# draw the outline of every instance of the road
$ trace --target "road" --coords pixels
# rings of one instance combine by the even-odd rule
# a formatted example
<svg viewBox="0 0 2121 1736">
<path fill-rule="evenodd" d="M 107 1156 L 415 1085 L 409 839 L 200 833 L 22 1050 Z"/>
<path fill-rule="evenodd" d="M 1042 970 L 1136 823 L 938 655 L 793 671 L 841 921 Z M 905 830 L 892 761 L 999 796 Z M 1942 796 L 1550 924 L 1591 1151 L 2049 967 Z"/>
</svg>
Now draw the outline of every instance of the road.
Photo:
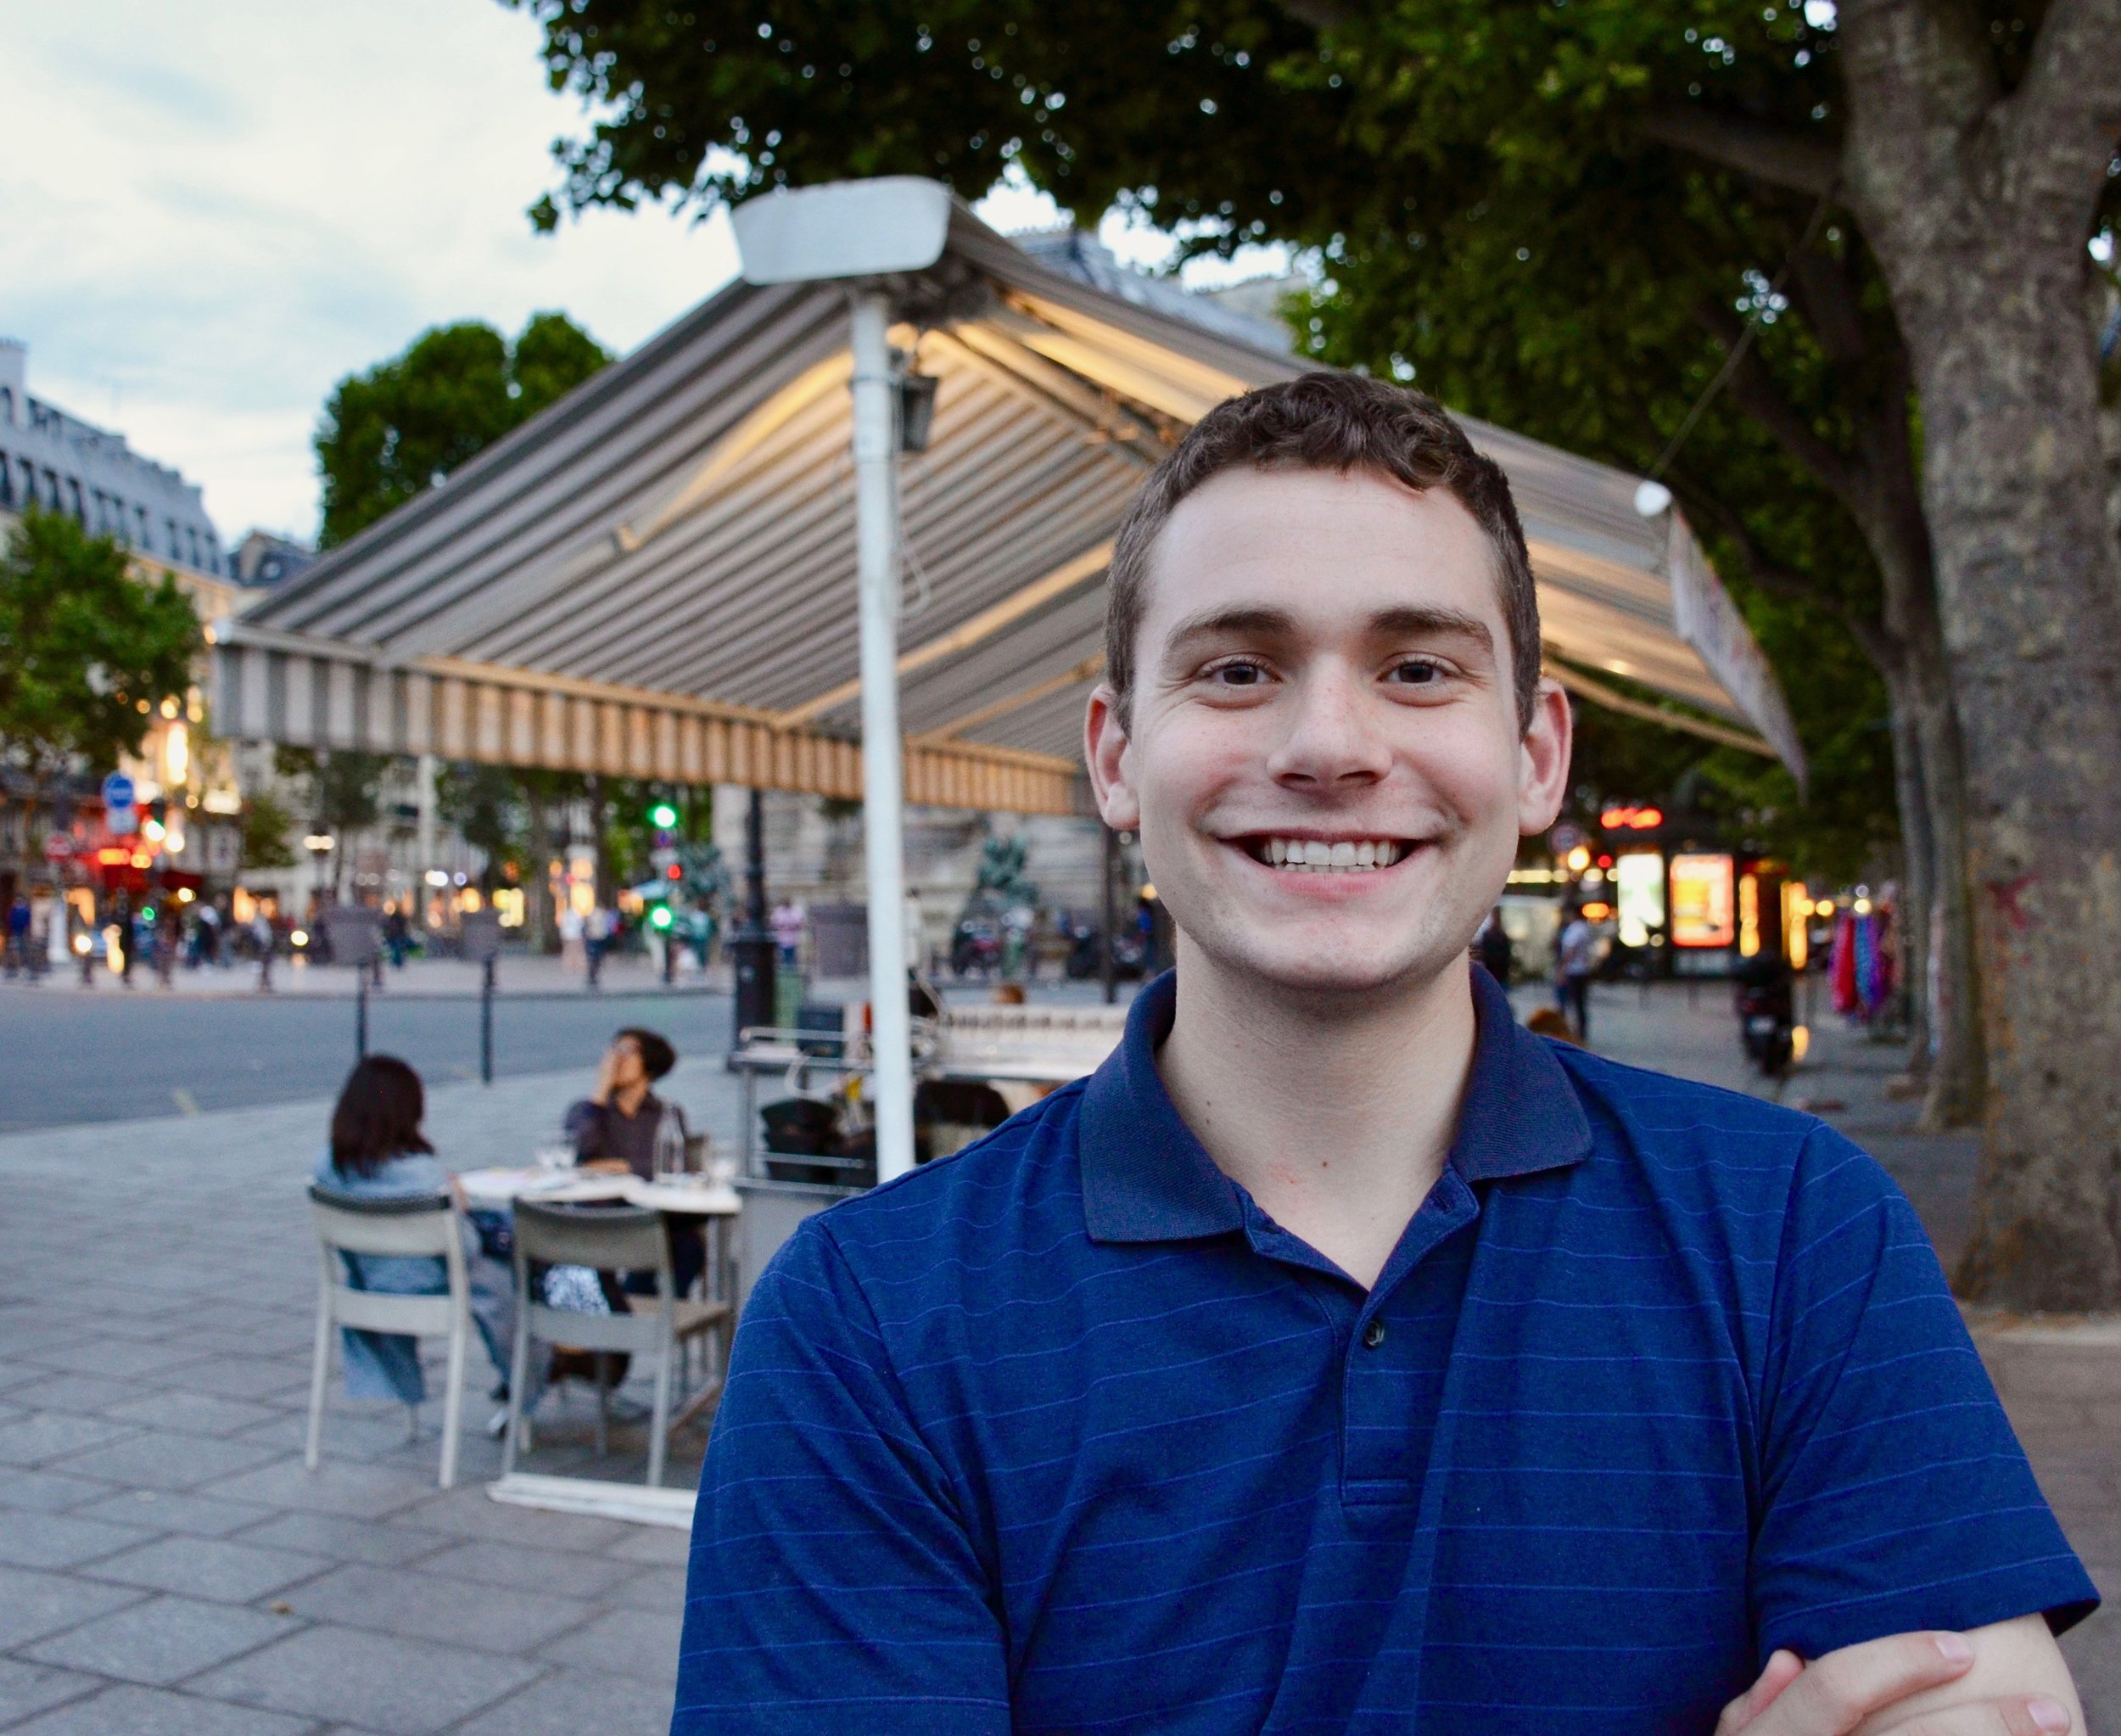
<svg viewBox="0 0 2121 1736">
<path fill-rule="evenodd" d="M 355 1056 L 355 1006 L 350 999 L 175 997 L 107 988 L 92 994 L 0 986 L 0 1132 L 148 1117 L 316 1099 L 335 1093 Z M 495 1001 L 495 1044 L 496 1077 L 581 1067 L 586 1085 L 601 1049 L 618 1026 L 636 1022 L 664 1033 L 683 1056 L 721 1052 L 729 1044 L 730 1000 L 718 994 L 613 993 Z M 410 1060 L 430 1082 L 476 1078 L 479 1061 L 477 1003 L 384 994 L 369 1000 L 369 1047 Z"/>
</svg>

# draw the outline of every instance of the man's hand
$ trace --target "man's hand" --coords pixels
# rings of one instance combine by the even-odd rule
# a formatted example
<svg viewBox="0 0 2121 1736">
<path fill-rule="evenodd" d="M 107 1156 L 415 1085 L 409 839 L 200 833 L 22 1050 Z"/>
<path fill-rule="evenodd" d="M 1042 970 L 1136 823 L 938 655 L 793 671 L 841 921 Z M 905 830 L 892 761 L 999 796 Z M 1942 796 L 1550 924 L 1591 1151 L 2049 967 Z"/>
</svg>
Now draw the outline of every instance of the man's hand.
<svg viewBox="0 0 2121 1736">
<path fill-rule="evenodd" d="M 590 1100 L 601 1107 L 608 1106 L 616 1086 L 616 1072 L 618 1063 L 617 1044 L 613 1044 L 607 1048 L 601 1058 L 596 1080 Z"/>
<path fill-rule="evenodd" d="M 2084 1728 L 2066 1668 L 2041 1617 L 2031 1616 L 1966 1633 L 1918 1632 L 1891 1636 L 1830 1653 L 1807 1666 L 1788 1649 L 1774 1653 L 1753 1687 L 1725 1708 L 1715 1736 L 2081 1736 Z"/>
</svg>

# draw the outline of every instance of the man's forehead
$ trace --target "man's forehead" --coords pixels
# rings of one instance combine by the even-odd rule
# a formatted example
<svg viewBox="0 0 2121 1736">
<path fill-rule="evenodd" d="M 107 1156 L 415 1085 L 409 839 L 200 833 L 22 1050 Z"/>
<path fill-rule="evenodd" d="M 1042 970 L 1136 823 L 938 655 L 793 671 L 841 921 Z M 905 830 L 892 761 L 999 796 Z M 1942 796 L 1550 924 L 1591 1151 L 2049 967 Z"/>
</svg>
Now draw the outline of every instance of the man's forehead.
<svg viewBox="0 0 2121 1736">
<path fill-rule="evenodd" d="M 1450 618 L 1481 623 L 1491 644 L 1505 627 L 1498 567 L 1488 538 L 1467 509 L 1444 489 L 1418 492 L 1390 478 L 1362 472 L 1227 471 L 1188 496 L 1175 510 L 1152 551 L 1144 617 L 1163 641 L 1222 614 L 1236 630 L 1278 625 L 1344 631 L 1418 630 L 1447 627 Z"/>
</svg>

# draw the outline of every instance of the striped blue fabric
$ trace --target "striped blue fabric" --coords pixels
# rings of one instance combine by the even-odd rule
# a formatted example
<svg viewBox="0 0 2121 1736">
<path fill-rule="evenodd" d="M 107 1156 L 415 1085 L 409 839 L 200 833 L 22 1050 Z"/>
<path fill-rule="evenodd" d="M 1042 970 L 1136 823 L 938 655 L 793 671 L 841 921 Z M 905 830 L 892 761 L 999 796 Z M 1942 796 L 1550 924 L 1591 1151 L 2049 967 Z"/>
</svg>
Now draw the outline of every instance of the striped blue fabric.
<svg viewBox="0 0 2121 1736">
<path fill-rule="evenodd" d="M 1163 1093 L 1153 1058 L 1174 1007 L 1170 978 L 1144 992 L 1113 1058 L 969 1150 L 810 1220 L 760 1278 L 740 1330 L 697 1507 L 674 1733 L 741 1732 L 1704 1733 L 1777 1645 L 1811 1655 L 1894 1631 L 1970 1627 L 2040 1610 L 2066 1625 L 2096 1598 L 2043 1502 L 1907 1202 L 1872 1159 L 1813 1118 L 1548 1044 L 1516 1028 L 1500 990 L 1475 971 L 1480 1036 L 1460 1131 L 1447 1168 L 1370 1293 L 1274 1223 L 1206 1157 Z"/>
</svg>

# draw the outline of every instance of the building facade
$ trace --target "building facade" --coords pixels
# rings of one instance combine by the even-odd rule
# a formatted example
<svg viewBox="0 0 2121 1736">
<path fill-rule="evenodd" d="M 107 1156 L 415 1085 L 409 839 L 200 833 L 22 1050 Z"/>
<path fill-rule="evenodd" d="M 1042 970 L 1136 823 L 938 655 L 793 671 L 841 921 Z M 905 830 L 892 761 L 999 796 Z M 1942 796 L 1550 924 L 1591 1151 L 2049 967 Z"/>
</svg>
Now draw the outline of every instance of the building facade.
<svg viewBox="0 0 2121 1736">
<path fill-rule="evenodd" d="M 29 393 L 26 345 L 0 337 L 0 512 L 15 512 L 31 503 L 67 513 L 92 531 L 111 535 L 145 557 L 211 579 L 228 578 L 227 563 L 216 532 L 204 511 L 200 489 L 173 469 L 133 452 L 123 435 L 97 427 Z"/>
</svg>

